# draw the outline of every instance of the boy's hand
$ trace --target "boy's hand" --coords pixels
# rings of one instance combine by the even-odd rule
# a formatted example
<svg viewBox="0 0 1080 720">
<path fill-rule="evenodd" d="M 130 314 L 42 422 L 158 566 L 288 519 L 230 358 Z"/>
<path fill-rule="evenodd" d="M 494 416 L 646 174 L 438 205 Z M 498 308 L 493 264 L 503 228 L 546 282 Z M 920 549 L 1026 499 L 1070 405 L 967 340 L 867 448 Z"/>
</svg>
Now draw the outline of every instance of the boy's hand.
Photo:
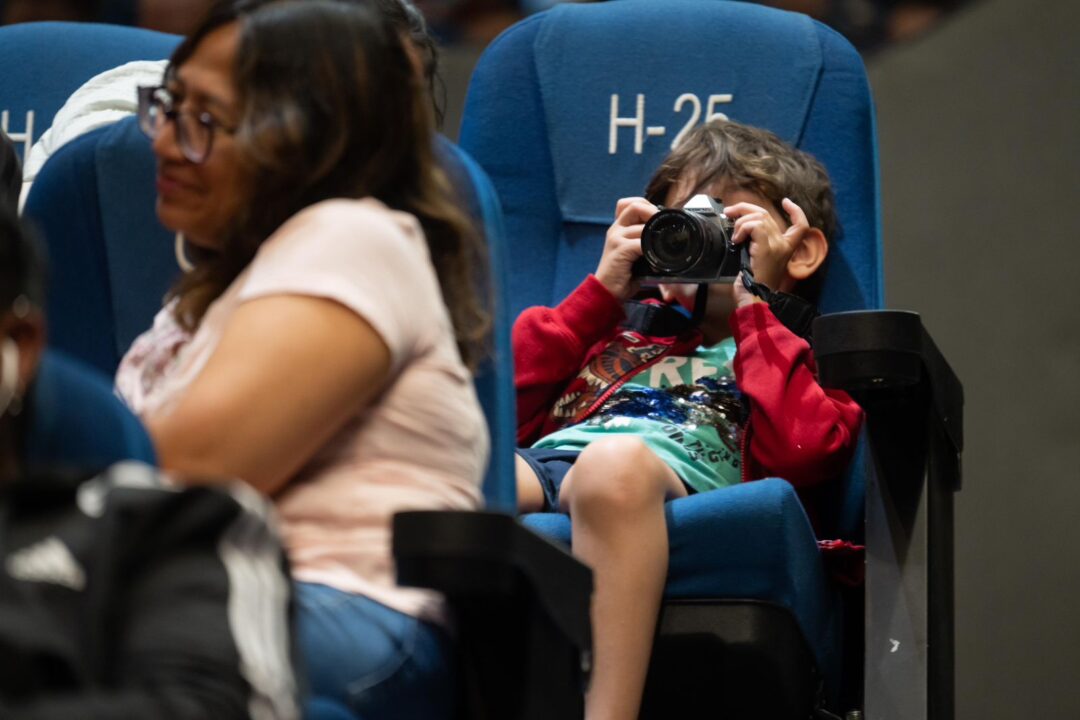
<svg viewBox="0 0 1080 720">
<path fill-rule="evenodd" d="M 597 278 L 614 297 L 621 301 L 629 299 L 638 289 L 639 281 L 632 276 L 632 266 L 642 255 L 640 239 L 644 223 L 659 210 L 655 205 L 640 197 L 622 198 L 617 202 L 614 222 L 608 230 L 602 255 L 595 274 Z"/>
<path fill-rule="evenodd" d="M 733 284 L 733 292 L 736 309 L 758 302 L 764 302 L 763 300 L 750 292 L 745 286 L 743 282 L 743 275 L 741 271 L 737 276 Z"/>
<path fill-rule="evenodd" d="M 810 226 L 802 209 L 786 197 L 782 202 L 782 206 L 792 220 L 792 225 L 783 231 L 778 220 L 763 207 L 745 202 L 726 207 L 724 213 L 735 221 L 732 242 L 736 244 L 749 241 L 751 264 L 755 280 L 765 285 L 771 290 L 781 290 L 787 275 L 787 265 Z M 735 298 L 739 301 L 738 284 Z"/>
</svg>

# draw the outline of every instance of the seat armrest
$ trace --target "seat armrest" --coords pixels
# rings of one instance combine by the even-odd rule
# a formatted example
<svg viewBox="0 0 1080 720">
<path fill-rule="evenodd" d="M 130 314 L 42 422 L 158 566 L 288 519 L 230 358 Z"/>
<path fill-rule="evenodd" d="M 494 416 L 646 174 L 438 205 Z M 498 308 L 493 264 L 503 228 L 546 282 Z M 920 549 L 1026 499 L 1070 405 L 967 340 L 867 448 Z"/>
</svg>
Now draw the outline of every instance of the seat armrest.
<svg viewBox="0 0 1080 720">
<path fill-rule="evenodd" d="M 958 378 L 923 325 L 919 314 L 909 311 L 875 310 L 838 313 L 820 316 L 814 323 L 814 348 L 823 386 L 845 388 L 870 413 L 899 405 L 908 406 L 922 397 L 928 397 L 931 410 L 957 458 L 963 450 L 963 388 Z M 953 481 L 956 491 L 961 486 L 958 472 Z"/>
<path fill-rule="evenodd" d="M 527 529 L 509 515 L 495 512 L 409 511 L 393 516 L 393 550 L 399 584 L 433 589 L 445 594 L 458 626 L 464 716 L 533 720 L 558 717 L 581 717 L 583 710 L 583 694 L 591 668 L 591 629 L 589 613 L 593 573 L 562 548 Z"/>
<path fill-rule="evenodd" d="M 961 487 L 960 458 L 963 445 L 963 388 L 916 313 L 899 311 L 860 311 L 822 316 L 814 322 L 815 353 L 823 386 L 845 388 L 864 409 L 872 460 L 866 491 L 866 615 L 864 708 L 867 717 L 889 716 L 922 720 L 954 716 L 953 495 Z"/>
</svg>

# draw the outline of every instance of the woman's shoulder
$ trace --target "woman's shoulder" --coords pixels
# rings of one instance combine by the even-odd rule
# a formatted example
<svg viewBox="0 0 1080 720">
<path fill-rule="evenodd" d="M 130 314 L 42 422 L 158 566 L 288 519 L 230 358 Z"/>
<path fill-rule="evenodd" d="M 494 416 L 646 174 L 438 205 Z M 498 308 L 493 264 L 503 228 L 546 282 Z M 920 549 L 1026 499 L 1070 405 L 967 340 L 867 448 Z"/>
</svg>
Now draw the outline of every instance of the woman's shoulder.
<svg viewBox="0 0 1080 720">
<path fill-rule="evenodd" d="M 396 354 L 403 356 L 447 325 L 437 276 L 427 250 L 427 244 L 417 220 L 407 213 L 395 212 L 374 199 L 334 199 L 317 203 L 296 214 L 263 243 L 240 283 L 236 297 L 240 303 L 271 295 L 312 296 L 334 300 L 367 320 Z"/>
<path fill-rule="evenodd" d="M 280 227 L 261 246 L 251 267 L 251 276 L 282 273 L 293 275 L 307 271 L 326 276 L 346 275 L 355 279 L 363 278 L 370 281 L 372 274 L 390 275 L 397 278 L 425 276 L 433 272 L 425 237 L 417 219 L 408 213 L 393 210 L 374 198 L 358 199 L 330 199 L 312 205 L 299 212 Z"/>
<path fill-rule="evenodd" d="M 310 240 L 314 238 L 325 238 L 330 241 L 347 238 L 355 244 L 362 238 L 364 247 L 384 243 L 392 246 L 426 250 L 423 232 L 417 219 L 411 214 L 391 209 L 375 198 L 367 197 L 360 199 L 335 198 L 316 203 L 300 211 L 279 228 L 266 243 L 301 237 Z"/>
</svg>

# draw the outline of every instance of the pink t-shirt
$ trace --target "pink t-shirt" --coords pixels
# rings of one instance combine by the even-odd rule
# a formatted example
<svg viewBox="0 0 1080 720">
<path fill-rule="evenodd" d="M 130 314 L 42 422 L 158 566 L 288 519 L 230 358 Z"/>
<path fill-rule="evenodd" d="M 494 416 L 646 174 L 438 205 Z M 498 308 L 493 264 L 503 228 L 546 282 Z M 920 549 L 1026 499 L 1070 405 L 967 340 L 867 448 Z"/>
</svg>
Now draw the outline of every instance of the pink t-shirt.
<svg viewBox="0 0 1080 720">
<path fill-rule="evenodd" d="M 159 311 L 152 328 L 137 339 L 120 364 L 116 382 L 119 393 L 139 415 L 168 412 L 203 368 L 214 351 L 233 312 L 244 301 L 283 293 L 332 299 L 363 317 L 380 335 L 391 352 L 391 381 L 371 406 L 361 409 L 303 468 L 275 499 L 295 578 L 362 594 L 408 614 L 438 619 L 442 609 L 434 593 L 396 587 L 390 548 L 390 516 L 405 509 L 473 509 L 482 502 L 479 490 L 488 455 L 488 434 L 470 374 L 460 359 L 421 228 L 413 216 L 390 210 L 376 200 L 327 200 L 297 214 L 264 242 L 253 261 L 209 308 L 195 334 L 188 334 L 174 322 L 171 305 Z"/>
</svg>

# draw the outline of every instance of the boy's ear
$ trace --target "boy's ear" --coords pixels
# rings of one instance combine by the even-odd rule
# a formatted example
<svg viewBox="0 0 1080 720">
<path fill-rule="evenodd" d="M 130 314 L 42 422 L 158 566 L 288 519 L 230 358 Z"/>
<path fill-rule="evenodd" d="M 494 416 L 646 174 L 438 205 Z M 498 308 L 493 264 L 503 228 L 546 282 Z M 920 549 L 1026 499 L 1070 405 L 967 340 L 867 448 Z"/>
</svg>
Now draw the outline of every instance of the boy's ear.
<svg viewBox="0 0 1080 720">
<path fill-rule="evenodd" d="M 829 248 L 827 240 L 823 232 L 819 229 L 811 227 L 803 235 L 798 246 L 788 261 L 786 269 L 789 277 L 795 282 L 800 282 L 810 277 L 819 269 L 826 259 Z"/>
</svg>

